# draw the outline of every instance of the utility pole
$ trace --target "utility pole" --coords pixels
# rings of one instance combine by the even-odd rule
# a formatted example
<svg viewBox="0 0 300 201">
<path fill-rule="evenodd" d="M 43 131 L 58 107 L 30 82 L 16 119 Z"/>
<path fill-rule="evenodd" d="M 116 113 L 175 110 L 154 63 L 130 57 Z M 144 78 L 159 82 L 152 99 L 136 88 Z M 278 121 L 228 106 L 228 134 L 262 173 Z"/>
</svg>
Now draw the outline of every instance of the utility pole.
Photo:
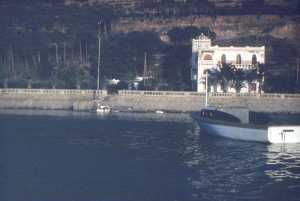
<svg viewBox="0 0 300 201">
<path fill-rule="evenodd" d="M 64 65 L 66 62 L 66 42 L 63 43 L 63 49 L 64 47 L 63 51 L 64 51 L 63 55 Z"/>
<path fill-rule="evenodd" d="M 11 55 L 11 71 L 13 75 L 14 79 L 16 79 L 15 62 L 14 53 L 14 51 L 13 46 L 11 46 L 11 52 L 10 57 Z"/>
<path fill-rule="evenodd" d="M 83 62 L 83 58 L 82 49 L 82 42 L 80 39 L 79 47 L 80 45 L 79 49 L 80 48 L 79 52 L 80 54 L 80 64 L 84 63 Z"/>
<path fill-rule="evenodd" d="M 147 69 L 147 52 L 145 52 L 144 55 L 144 72 L 143 76 L 144 84 L 144 88 L 146 88 L 146 83 Z"/>
<path fill-rule="evenodd" d="M 298 56 L 297 61 L 297 68 L 296 77 L 297 89 L 299 89 L 299 65 L 300 59 Z"/>
<path fill-rule="evenodd" d="M 88 63 L 88 45 L 86 41 L 85 46 L 85 63 Z"/>
<path fill-rule="evenodd" d="M 56 43 L 54 43 L 55 49 L 55 54 L 56 64 L 60 63 L 59 62 L 58 55 L 58 44 Z"/>
<path fill-rule="evenodd" d="M 100 70 L 101 54 L 101 21 L 99 21 L 98 24 L 99 28 L 98 26 L 98 58 L 97 73 L 97 90 L 99 90 L 100 86 Z"/>
</svg>

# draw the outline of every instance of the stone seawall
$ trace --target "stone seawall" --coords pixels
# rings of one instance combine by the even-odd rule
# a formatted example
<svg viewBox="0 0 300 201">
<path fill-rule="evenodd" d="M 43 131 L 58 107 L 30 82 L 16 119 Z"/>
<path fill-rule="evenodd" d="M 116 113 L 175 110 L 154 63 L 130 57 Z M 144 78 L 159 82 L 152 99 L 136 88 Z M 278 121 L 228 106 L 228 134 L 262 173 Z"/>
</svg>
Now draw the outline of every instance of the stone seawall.
<svg viewBox="0 0 300 201">
<path fill-rule="evenodd" d="M 92 90 L 62 90 L 40 89 L 0 89 L 0 108 L 5 109 L 37 109 L 60 110 L 87 110 L 95 107 L 95 100 L 99 100 L 106 95 L 106 91 L 99 91 L 99 92 Z M 78 105 L 81 105 L 83 102 L 86 108 L 78 108 Z"/>
<path fill-rule="evenodd" d="M 204 106 L 205 96 L 204 94 L 192 92 L 160 92 L 138 91 L 119 91 L 119 95 L 107 95 L 106 91 L 101 91 L 97 92 L 92 90 L 42 90 L 6 89 L 0 89 L 0 109 L 39 109 L 88 110 L 95 109 L 97 103 L 123 109 L 130 108 L 137 111 L 148 111 L 161 110 L 183 112 L 197 111 Z M 282 94 L 216 94 L 212 93 L 208 98 L 210 105 L 221 107 L 239 106 L 248 107 L 251 111 L 264 112 L 291 112 L 300 113 L 300 95 Z"/>
<path fill-rule="evenodd" d="M 159 110 L 182 111 L 184 112 L 197 111 L 204 106 L 205 102 L 205 94 L 193 93 L 178 93 L 178 95 L 175 93 L 168 95 L 132 94 L 122 94 L 114 96 L 108 96 L 102 103 L 115 107 L 122 106 L 126 106 L 134 108 L 136 110 Z M 233 106 L 246 107 L 252 111 L 263 112 L 291 112 L 300 113 L 300 96 L 293 96 L 280 94 L 272 95 L 243 95 L 239 96 L 232 94 L 210 94 L 208 100 L 209 104 L 214 106 L 221 107 L 229 107 Z"/>
</svg>

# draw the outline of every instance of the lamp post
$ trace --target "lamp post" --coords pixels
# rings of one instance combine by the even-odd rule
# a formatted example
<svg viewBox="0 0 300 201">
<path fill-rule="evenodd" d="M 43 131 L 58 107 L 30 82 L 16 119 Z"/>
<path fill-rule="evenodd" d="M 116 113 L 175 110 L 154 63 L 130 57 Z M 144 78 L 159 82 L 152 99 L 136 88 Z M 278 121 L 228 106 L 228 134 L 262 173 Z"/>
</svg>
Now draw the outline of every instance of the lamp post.
<svg viewBox="0 0 300 201">
<path fill-rule="evenodd" d="M 59 63 L 58 54 L 58 45 L 56 42 L 52 44 L 55 46 L 55 59 L 57 65 Z"/>
<path fill-rule="evenodd" d="M 205 84 L 206 88 L 205 99 L 205 106 L 207 109 L 208 105 L 208 71 L 206 71 L 205 76 Z"/>
<path fill-rule="evenodd" d="M 97 91 L 99 90 L 100 86 L 100 70 L 101 54 L 101 21 L 99 21 L 98 24 L 99 28 L 98 26 L 98 37 L 97 35 L 98 39 L 98 56 L 97 71 Z"/>
<path fill-rule="evenodd" d="M 148 76 L 147 67 L 147 52 L 144 52 L 144 68 L 143 77 L 144 85 L 144 89 L 146 89 L 146 80 L 147 78 L 146 77 Z"/>
<path fill-rule="evenodd" d="M 300 59 L 298 56 L 297 61 L 297 67 L 296 78 L 297 88 L 299 91 L 299 65 Z"/>
</svg>

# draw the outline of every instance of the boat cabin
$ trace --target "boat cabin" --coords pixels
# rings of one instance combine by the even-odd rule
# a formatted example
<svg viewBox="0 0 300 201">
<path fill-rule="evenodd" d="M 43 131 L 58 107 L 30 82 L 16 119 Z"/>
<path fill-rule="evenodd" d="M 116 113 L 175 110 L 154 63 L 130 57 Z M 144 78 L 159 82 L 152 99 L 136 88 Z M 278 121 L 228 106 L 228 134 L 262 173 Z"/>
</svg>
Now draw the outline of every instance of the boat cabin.
<svg viewBox="0 0 300 201">
<path fill-rule="evenodd" d="M 241 123 L 241 120 L 238 118 L 228 113 L 216 110 L 208 109 L 202 109 L 200 112 L 200 116 L 204 119 L 212 120 L 217 121 L 223 121 L 231 123 Z"/>
</svg>

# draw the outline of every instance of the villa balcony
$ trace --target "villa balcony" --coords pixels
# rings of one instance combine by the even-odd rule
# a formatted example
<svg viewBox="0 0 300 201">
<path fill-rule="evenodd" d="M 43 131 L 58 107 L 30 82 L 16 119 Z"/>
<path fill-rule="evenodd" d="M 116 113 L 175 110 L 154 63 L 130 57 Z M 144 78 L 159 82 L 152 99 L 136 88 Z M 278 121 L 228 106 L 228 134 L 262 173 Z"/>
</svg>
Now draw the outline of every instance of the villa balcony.
<svg viewBox="0 0 300 201">
<path fill-rule="evenodd" d="M 254 65 L 247 63 L 245 64 L 232 64 L 238 69 L 247 69 L 248 70 L 253 69 L 256 67 Z"/>
</svg>

